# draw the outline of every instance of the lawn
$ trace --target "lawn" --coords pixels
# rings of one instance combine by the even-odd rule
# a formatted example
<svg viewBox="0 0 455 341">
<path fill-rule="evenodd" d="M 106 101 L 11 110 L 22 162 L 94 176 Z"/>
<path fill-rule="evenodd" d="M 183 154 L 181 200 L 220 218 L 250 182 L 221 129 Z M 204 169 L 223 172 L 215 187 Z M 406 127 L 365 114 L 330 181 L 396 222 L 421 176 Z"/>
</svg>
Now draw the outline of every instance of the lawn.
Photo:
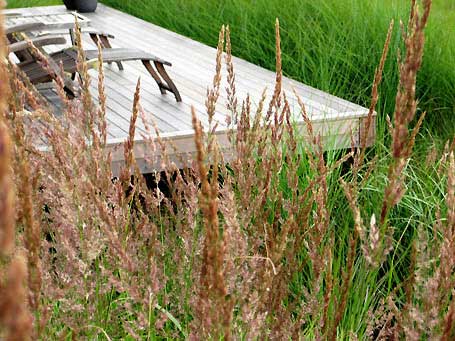
<svg viewBox="0 0 455 341">
<path fill-rule="evenodd" d="M 61 5 L 63 1 L 57 0 L 10 0 L 12 1 L 7 1 L 7 8 L 16 8 L 27 7 L 42 6 L 57 5 Z"/>
<path fill-rule="evenodd" d="M 0 338 L 7 332 L 67 339 L 168 339 L 187 338 L 218 339 L 355 339 L 455 339 L 455 157 L 455 66 L 455 3 L 435 0 L 426 32 L 422 66 L 415 79 L 421 56 L 420 25 L 406 34 L 414 49 L 404 45 L 398 21 L 408 22 L 409 2 L 386 0 L 290 0 L 220 1 L 198 0 L 103 0 L 106 4 L 215 47 L 222 23 L 231 25 L 233 54 L 270 69 L 275 69 L 275 17 L 280 18 L 284 74 L 367 107 L 375 99 L 371 91 L 391 18 L 395 20 L 382 81 L 378 86 L 378 136 L 373 147 L 351 156 L 347 151 L 322 152 L 316 138 L 305 141 L 284 118 L 290 115 L 285 97 L 277 91 L 255 122 L 248 119 L 254 115 L 246 105 L 238 113 L 239 132 L 231 139 L 238 156 L 228 165 L 222 164 L 211 134 L 203 134 L 194 118 L 197 158 L 191 169 L 176 171 L 164 157 L 164 172 L 148 177 L 148 185 L 137 175 L 131 155 L 132 135 L 125 145 L 125 159 L 129 161 L 119 178 L 112 182 L 109 159 L 103 152 L 103 112 L 90 105 L 87 92 L 82 91 L 82 102 L 69 102 L 67 113 L 71 125 L 60 124 L 39 108 L 27 115 L 20 109 L 32 91 L 13 78 L 13 92 L 7 98 L 0 85 L 0 109 L 7 105 L 14 114 L 0 120 L 0 189 L 7 195 L 0 195 L 0 231 L 15 224 L 17 238 L 10 232 L 8 242 L 17 245 L 15 251 L 0 251 L 0 274 L 9 274 L 0 281 L 0 306 L 22 317 L 13 321 L 0 311 Z M 49 153 L 37 151 L 23 130 L 31 116 L 46 123 L 37 127 L 49 140 Z M 45 1 L 9 1 L 9 7 L 50 3 Z M 209 113 L 216 95 L 208 95 L 206 103 Z M 425 110 L 428 114 L 420 131 L 416 127 Z M 16 201 L 16 211 L 9 210 L 12 196 Z M 398 50 L 409 57 L 397 61 Z M 0 232 L 0 246 L 9 236 Z M 0 67 L 0 78 L 7 77 L 5 69 Z M 131 119 L 137 119 L 137 105 Z"/>
</svg>

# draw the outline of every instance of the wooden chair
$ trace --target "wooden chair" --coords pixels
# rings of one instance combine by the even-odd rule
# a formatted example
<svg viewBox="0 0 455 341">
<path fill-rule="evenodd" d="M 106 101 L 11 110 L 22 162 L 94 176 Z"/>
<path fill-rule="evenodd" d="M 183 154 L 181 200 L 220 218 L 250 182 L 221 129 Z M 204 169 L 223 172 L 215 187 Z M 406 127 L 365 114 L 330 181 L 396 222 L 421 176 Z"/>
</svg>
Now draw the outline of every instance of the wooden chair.
<svg viewBox="0 0 455 341">
<path fill-rule="evenodd" d="M 5 31 L 9 43 L 14 43 L 20 41 L 26 33 L 34 32 L 32 37 L 36 37 L 54 35 L 63 35 L 69 34 L 70 36 L 72 45 L 75 45 L 74 29 L 64 30 L 63 31 L 56 28 L 52 25 L 47 25 L 41 22 L 27 22 L 29 23 L 24 23 L 7 26 Z M 88 34 L 96 46 L 98 43 L 104 48 L 113 48 L 109 40 L 115 38 L 112 34 L 90 27 L 80 28 L 81 34 Z M 20 61 L 32 60 L 34 58 L 25 50 L 21 51 L 16 51 L 16 54 Z M 118 69 L 123 71 L 123 66 L 121 62 L 117 62 Z M 17 38 L 21 35 L 20 39 Z"/>
<path fill-rule="evenodd" d="M 157 84 L 162 95 L 169 91 L 173 94 L 177 102 L 181 102 L 181 97 L 177 88 L 165 69 L 165 66 L 171 66 L 171 63 L 146 52 L 136 49 L 114 48 L 102 48 L 103 63 L 115 63 L 129 61 L 141 61 L 148 72 L 153 78 Z M 60 68 L 59 65 L 63 65 L 63 71 L 73 74 L 77 73 L 77 63 L 78 53 L 77 48 L 67 48 L 49 55 L 49 65 L 52 71 L 51 73 L 42 67 L 39 62 L 35 60 L 22 62 L 17 64 L 33 84 L 47 83 L 53 80 L 59 73 Z M 84 50 L 88 66 L 92 67 L 97 64 L 98 58 L 98 50 Z M 16 52 L 29 48 L 31 46 L 23 44 L 22 46 L 13 46 Z M 57 37 L 49 38 L 48 36 L 47 43 L 51 43 L 57 40 Z M 46 41 L 43 39 L 39 42 L 43 45 Z M 70 88 L 69 91 L 76 95 Z"/>
</svg>

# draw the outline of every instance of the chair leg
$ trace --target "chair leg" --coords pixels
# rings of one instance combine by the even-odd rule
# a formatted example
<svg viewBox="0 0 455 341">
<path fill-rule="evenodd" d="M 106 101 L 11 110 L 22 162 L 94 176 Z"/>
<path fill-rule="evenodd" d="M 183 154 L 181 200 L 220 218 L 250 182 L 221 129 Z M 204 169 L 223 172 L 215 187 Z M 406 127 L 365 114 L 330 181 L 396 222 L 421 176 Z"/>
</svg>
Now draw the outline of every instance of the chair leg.
<svg viewBox="0 0 455 341">
<path fill-rule="evenodd" d="M 76 36 L 74 30 L 75 29 L 69 29 L 69 33 L 71 42 L 71 45 L 74 46 L 76 45 Z"/>
<path fill-rule="evenodd" d="M 64 86 L 64 90 L 68 98 L 69 99 L 71 100 L 77 97 L 77 91 L 75 90 L 73 81 L 67 81 L 65 80 Z"/>
<path fill-rule="evenodd" d="M 148 72 L 149 72 L 156 82 L 158 86 L 161 93 L 162 94 L 166 94 L 166 92 L 165 85 L 163 84 L 161 79 L 158 74 L 154 69 L 149 60 L 142 60 L 143 65 L 144 65 Z"/>
<path fill-rule="evenodd" d="M 109 41 L 108 37 L 94 33 L 91 33 L 89 34 L 93 42 L 97 45 L 99 41 L 101 47 L 106 48 L 112 48 L 112 46 Z M 124 68 L 121 62 L 116 62 L 117 65 L 120 71 L 122 71 L 125 69 Z M 113 64 L 111 63 L 113 62 L 108 62 L 109 65 Z"/>
<path fill-rule="evenodd" d="M 181 102 L 182 100 L 179 92 L 173 81 L 171 79 L 165 69 L 162 63 L 155 61 L 154 63 L 157 70 L 168 86 L 168 87 L 175 97 L 177 102 Z"/>
<path fill-rule="evenodd" d="M 99 45 L 97 44 L 100 43 L 101 47 L 104 47 L 103 42 L 100 40 L 98 35 L 94 33 L 90 33 L 89 35 L 92 40 L 93 41 L 95 45 Z"/>
<path fill-rule="evenodd" d="M 103 41 L 98 34 L 92 33 L 89 34 L 89 35 L 93 42 L 98 46 L 98 42 L 102 48 L 106 48 L 106 47 Z M 113 62 L 108 62 L 109 65 L 113 64 L 111 63 Z"/>
<path fill-rule="evenodd" d="M 112 48 L 112 45 L 111 45 L 109 40 L 107 36 L 102 35 L 100 36 L 99 36 L 102 42 L 103 42 L 103 46 L 106 48 Z M 116 63 L 120 71 L 122 71 L 125 69 L 120 61 L 116 62 Z"/>
</svg>

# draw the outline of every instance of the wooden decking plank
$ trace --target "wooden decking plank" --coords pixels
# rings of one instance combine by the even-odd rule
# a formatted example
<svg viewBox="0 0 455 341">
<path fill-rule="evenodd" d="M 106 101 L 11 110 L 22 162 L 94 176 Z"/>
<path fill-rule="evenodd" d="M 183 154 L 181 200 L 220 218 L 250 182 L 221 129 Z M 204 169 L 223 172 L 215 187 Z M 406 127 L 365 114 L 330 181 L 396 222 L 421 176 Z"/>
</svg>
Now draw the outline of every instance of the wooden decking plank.
<svg viewBox="0 0 455 341">
<path fill-rule="evenodd" d="M 117 11 L 113 10 L 108 9 L 108 10 L 115 12 Z M 120 15 L 123 16 L 123 14 Z M 104 17 L 106 16 L 101 16 Z M 122 24 L 122 26 L 123 26 L 123 25 Z"/>
<path fill-rule="evenodd" d="M 206 97 L 205 96 L 205 93 L 204 96 L 202 98 Z M 254 96 L 256 94 L 251 94 Z M 311 104 L 310 107 L 311 109 Z M 244 93 L 243 95 L 245 95 Z M 242 95 L 242 94 L 241 93 L 241 95 Z M 198 100 L 198 102 L 199 102 L 199 101 Z"/>
<path fill-rule="evenodd" d="M 60 98 L 54 89 L 48 89 L 46 90 L 41 92 L 41 93 L 45 99 L 46 98 L 49 102 L 53 104 L 53 109 L 56 110 L 60 110 L 61 113 L 64 109 L 63 104 L 60 99 Z M 117 127 L 110 122 L 107 122 L 107 134 L 108 138 L 117 138 L 121 136 L 120 134 L 116 134 L 118 127 Z"/>
<path fill-rule="evenodd" d="M 182 103 L 175 103 L 173 96 L 170 92 L 165 96 L 161 96 L 155 88 L 157 88 L 156 84 L 150 76 L 142 70 L 142 66 L 137 63 L 125 63 L 124 67 L 126 72 L 130 69 L 134 70 L 141 75 L 141 83 L 143 84 L 142 91 L 153 98 L 161 106 L 160 111 L 167 113 L 165 109 L 169 107 L 168 113 L 172 108 L 175 112 L 176 109 L 184 112 L 191 113 L 191 105 L 195 106 L 196 109 L 200 115 L 205 115 L 205 106 L 200 104 L 205 97 L 205 94 L 194 92 L 189 83 L 187 83 L 187 87 L 179 86 L 181 92 L 186 94 Z M 191 117 L 187 116 L 185 121 L 180 117 L 174 118 L 181 121 L 187 125 L 187 128 L 191 128 Z M 125 78 L 122 78 L 122 73 L 114 70 L 115 72 L 111 73 L 112 76 L 127 82 Z M 174 117 L 175 113 L 172 110 L 169 114 Z M 135 85 L 137 80 L 131 80 L 130 82 Z M 111 68 L 116 69 L 115 64 Z M 181 112 L 176 114 L 181 116 Z M 190 93 L 193 97 L 189 97 Z"/>
<path fill-rule="evenodd" d="M 174 62 L 173 69 L 174 73 L 179 73 L 181 67 L 185 73 L 198 80 L 197 84 L 203 84 L 204 81 L 207 82 L 209 77 L 213 76 L 214 69 L 210 75 L 210 70 L 202 69 L 196 71 L 196 67 L 189 66 L 187 59 L 179 56 L 179 54 L 175 54 L 173 58 Z M 261 86 L 264 87 L 262 82 L 259 87 L 257 83 L 252 82 L 246 77 L 239 77 L 239 74 L 248 74 L 248 69 L 237 72 L 237 76 L 236 77 L 238 89 L 248 88 L 251 95 L 255 97 L 259 96 L 262 92 Z M 310 113 L 316 109 L 320 112 L 325 112 L 329 114 L 335 114 L 335 111 L 326 104 L 322 104 L 307 97 L 304 97 Z M 270 73 L 267 78 L 262 77 L 261 81 L 269 82 L 268 83 L 268 89 L 273 92 L 275 73 Z M 200 59 L 205 59 L 206 62 L 213 64 L 215 57 L 215 51 L 213 48 L 213 58 L 209 59 L 201 53 Z M 290 89 L 288 89 L 288 99 L 296 104 L 297 100 Z M 161 52 L 164 52 L 159 37 L 153 37 L 153 41 L 160 47 Z M 126 24 L 120 28 L 126 32 L 131 31 L 136 27 L 129 28 Z M 137 40 L 133 37 L 127 39 L 137 41 L 138 44 L 142 42 L 147 42 L 147 40 Z M 121 40 L 124 35 L 117 35 L 117 40 Z M 204 78 L 199 77 L 204 73 L 201 70 L 203 70 L 207 76 Z M 346 110 L 347 112 L 353 109 L 347 106 Z M 127 42 L 126 38 L 123 42 Z"/>
<path fill-rule="evenodd" d="M 165 114 L 168 113 L 172 117 L 173 115 L 173 122 L 180 121 L 184 122 L 187 128 L 191 127 L 191 119 L 184 121 L 177 115 L 174 114 L 175 108 L 173 107 L 170 112 L 165 109 L 170 105 L 170 103 L 161 101 L 162 97 L 159 93 L 157 85 L 139 62 L 133 62 L 129 63 L 124 63 L 125 71 L 134 70 L 134 73 L 124 72 L 119 72 L 116 68 L 115 64 L 112 65 L 112 72 L 108 73 L 107 70 L 111 67 L 105 67 L 107 77 L 116 78 L 114 79 L 120 84 L 124 85 L 133 84 L 135 85 L 137 81 L 138 71 L 140 76 L 142 76 L 141 81 L 143 84 L 148 83 L 146 88 L 143 87 L 142 92 L 146 91 L 149 95 L 157 97 L 159 102 L 151 105 L 155 106 L 159 103 L 160 108 L 157 108 Z M 193 104 L 201 113 L 205 112 L 200 109 L 206 109 L 199 105 L 200 99 L 199 95 Z M 190 105 L 185 102 L 183 103 L 177 103 L 181 107 L 178 109 L 182 110 L 181 105 L 186 106 L 187 112 L 189 113 L 191 109 Z M 168 93 L 166 97 L 172 98 L 171 103 L 174 101 L 172 93 Z M 192 88 L 188 87 L 189 90 L 184 93 L 190 93 Z M 151 93 L 150 89 L 156 89 L 155 93 Z M 130 79 L 127 77 L 135 77 Z M 142 97 L 142 101 L 144 101 L 144 97 Z M 182 127 L 178 128 L 182 130 Z"/>
<path fill-rule="evenodd" d="M 164 97 L 159 94 L 156 84 L 152 78 L 147 74 L 141 74 L 141 84 L 143 85 L 141 93 L 151 97 L 142 96 L 142 100 L 149 98 L 153 98 L 154 100 L 151 104 L 150 109 L 152 112 L 158 110 L 164 114 L 162 115 L 168 114 L 168 117 L 183 123 L 186 127 L 179 127 L 182 129 L 187 128 L 185 129 L 191 128 L 191 115 L 182 116 L 182 112 L 187 113 L 191 113 L 191 106 L 194 106 L 198 114 L 201 118 L 206 116 L 205 107 L 201 102 L 201 99 L 205 98 L 206 96 L 191 90 L 189 82 L 187 86 L 179 86 L 179 90 L 185 94 L 182 103 L 175 103 L 173 95 L 171 93 L 167 93 Z M 135 68 L 140 68 L 140 65 L 128 65 L 124 64 L 125 70 L 126 71 L 130 69 L 135 69 L 135 71 L 142 71 Z M 112 76 L 121 79 L 120 74 L 112 73 Z M 170 103 L 167 97 L 171 99 Z"/>
<path fill-rule="evenodd" d="M 186 91 L 181 90 L 181 92 L 185 93 L 184 97 L 188 97 L 189 93 L 192 93 L 192 95 L 197 95 L 192 98 L 197 100 L 198 102 L 205 97 L 206 91 L 206 87 L 202 86 L 198 86 L 198 84 L 203 84 L 197 78 L 193 77 L 187 77 L 188 85 Z M 132 67 L 138 71 L 140 71 L 143 76 L 144 74 L 144 79 L 148 80 L 151 77 L 143 70 L 141 66 L 136 63 L 131 63 Z M 172 75 L 176 73 L 174 69 L 176 64 L 175 62 L 173 68 L 167 68 L 170 74 L 172 79 Z M 119 39 L 115 39 L 118 41 L 113 41 L 113 45 L 119 45 Z M 186 77 L 179 75 L 179 80 Z M 192 76 L 197 76 L 199 73 L 193 73 Z M 181 83 L 180 81 L 177 88 L 181 88 Z M 127 43 L 129 41 L 124 39 L 123 43 Z M 156 87 L 156 84 L 151 81 L 152 85 Z M 192 81 L 192 85 L 188 82 Z M 168 95 L 172 96 L 171 94 Z M 119 35 L 116 36 L 119 37 Z M 131 39 L 130 42 L 131 44 Z"/>
<path fill-rule="evenodd" d="M 274 84 L 275 74 L 271 71 L 260 68 L 252 64 L 238 58 L 234 57 L 234 68 L 237 68 L 240 74 L 249 76 L 253 76 L 256 78 L 261 77 L 261 80 L 269 82 L 269 86 Z M 337 104 L 340 109 L 342 106 L 346 105 L 345 111 L 360 110 L 360 106 L 354 106 L 353 104 L 335 97 L 328 97 L 326 93 L 308 86 L 300 86 L 300 84 L 287 78 L 284 78 L 285 87 L 290 85 L 285 83 L 294 82 L 297 90 L 302 90 L 324 100 L 330 99 L 329 103 L 332 102 Z M 215 59 L 215 51 L 213 48 L 212 51 L 213 55 L 207 58 L 207 53 L 200 52 L 200 56 L 204 61 L 213 63 Z M 194 46 L 193 47 L 192 53 L 197 53 L 194 48 L 199 47 L 203 49 L 207 49 L 207 46 L 198 43 L 194 44 L 190 44 Z M 158 46 L 163 47 L 160 43 L 161 36 L 157 36 L 152 39 Z M 111 9 L 107 9 L 111 12 L 117 12 L 116 15 L 118 15 L 118 11 Z M 138 26 L 134 26 L 129 29 L 138 29 Z M 176 39 L 183 41 L 179 35 Z M 253 74 L 251 71 L 253 69 L 260 69 L 255 71 Z M 168 41 L 167 37 L 162 40 L 164 41 Z M 122 25 L 123 30 L 127 25 Z M 242 78 L 237 80 L 242 82 Z M 321 108 L 319 109 L 325 110 L 325 108 Z M 129 20 L 128 23 L 132 23 Z M 262 76 L 268 76 L 265 78 Z"/>
<path fill-rule="evenodd" d="M 115 77 L 113 77 L 111 72 L 105 72 L 105 80 L 106 78 L 105 87 L 106 91 L 107 99 L 116 102 L 130 117 L 133 109 L 133 101 L 135 86 L 128 88 L 125 92 L 125 85 L 119 90 L 114 87 Z M 174 125 L 163 120 L 158 120 L 163 129 L 171 131 L 180 129 L 177 125 Z M 144 127 L 141 122 L 138 122 L 138 128 L 144 132 L 145 132 Z M 144 104 L 145 103 L 150 104 L 146 99 L 142 98 L 140 103 Z M 124 117 L 129 126 L 129 117 Z"/>
<path fill-rule="evenodd" d="M 173 120 L 167 124 L 175 130 L 187 129 L 190 125 L 182 119 L 176 112 L 176 106 L 179 107 L 186 104 L 180 103 L 173 103 L 175 100 L 173 94 L 168 92 L 165 96 L 167 100 L 157 104 L 157 100 L 150 100 L 155 97 L 161 98 L 163 95 L 160 94 L 158 87 L 154 81 L 149 79 L 151 76 L 147 74 L 142 74 L 137 72 L 138 70 L 132 66 L 132 62 L 124 63 L 125 71 L 111 70 L 105 73 L 109 79 L 117 82 L 121 80 L 123 81 L 128 80 L 128 83 L 124 82 L 123 86 L 128 87 L 128 94 L 118 92 L 126 100 L 131 101 L 131 108 L 135 88 L 137 83 L 137 78 L 141 77 L 141 103 L 152 111 L 159 110 L 165 116 Z M 134 78 L 128 79 L 123 76 L 128 74 L 133 75 Z M 116 69 L 116 65 L 112 65 L 112 69 Z M 169 101 L 173 101 L 170 104 Z"/>
</svg>

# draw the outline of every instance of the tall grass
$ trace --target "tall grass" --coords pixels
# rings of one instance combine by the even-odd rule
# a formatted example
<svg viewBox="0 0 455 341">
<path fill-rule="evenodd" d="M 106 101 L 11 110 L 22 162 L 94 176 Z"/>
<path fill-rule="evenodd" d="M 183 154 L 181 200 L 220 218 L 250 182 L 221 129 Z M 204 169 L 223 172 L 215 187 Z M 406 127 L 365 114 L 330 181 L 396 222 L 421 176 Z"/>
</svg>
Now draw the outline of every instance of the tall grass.
<svg viewBox="0 0 455 341">
<path fill-rule="evenodd" d="M 8 99 L 10 95 L 7 71 L 4 61 L 6 57 L 6 50 L 5 37 L 3 29 L 3 21 L 0 16 L 0 58 L 2 62 L 0 66 L 0 188 L 0 337 L 12 340 L 28 339 L 32 334 L 32 318 L 27 300 L 28 292 L 27 278 L 29 277 L 25 256 L 22 251 L 15 251 L 15 218 L 14 201 L 15 195 L 12 168 L 12 144 L 9 132 L 9 123 L 5 122 L 6 116 Z"/>
<path fill-rule="evenodd" d="M 0 335 L 13 339 L 40 338 L 125 339 L 269 339 L 436 339 L 449 340 L 455 338 L 453 289 L 455 285 L 455 170 L 453 133 L 445 147 L 426 149 L 427 162 L 414 162 L 415 139 L 421 124 L 415 87 L 424 53 L 424 33 L 432 1 L 424 0 L 419 8 L 412 0 L 409 20 L 404 26 L 399 75 L 384 146 L 370 150 L 353 148 L 349 153 L 325 152 L 307 117 L 304 102 L 300 101 L 300 112 L 306 123 L 307 137 L 302 137 L 294 127 L 291 112 L 281 85 L 285 44 L 278 20 L 274 31 L 276 83 L 271 102 L 260 101 L 257 112 L 251 112 L 250 99 L 237 97 L 235 86 L 235 66 L 231 53 L 234 47 L 229 26 L 218 32 L 217 68 L 206 101 L 208 117 L 213 117 L 221 90 L 221 67 L 228 68 L 228 107 L 233 128 L 229 135 L 235 158 L 225 165 L 212 128 L 204 132 L 198 118 L 192 113 L 197 153 L 180 171 L 167 159 L 164 141 L 148 138 L 147 143 L 163 152 L 163 170 L 155 174 L 150 187 L 139 173 L 133 158 L 135 123 L 139 118 L 152 130 L 140 107 L 141 85 L 138 81 L 133 105 L 129 137 L 124 145 L 125 164 L 118 179 L 113 179 L 109 154 L 105 153 L 106 131 L 102 61 L 98 78 L 99 103 L 92 103 L 86 66 L 79 61 L 81 96 L 71 101 L 65 97 L 62 75 L 55 75 L 55 85 L 65 106 L 61 121 L 36 102 L 35 89 L 26 85 L 13 62 L 0 65 L 0 107 L 2 111 L 0 134 L 0 245 L 7 245 L 0 256 Z M 372 114 L 388 80 L 386 56 L 393 51 L 394 33 L 387 20 L 375 64 L 380 66 L 371 75 L 370 109 Z M 47 67 L 45 56 L 35 49 L 35 56 Z M 47 151 L 36 145 L 44 137 Z"/>
</svg>

